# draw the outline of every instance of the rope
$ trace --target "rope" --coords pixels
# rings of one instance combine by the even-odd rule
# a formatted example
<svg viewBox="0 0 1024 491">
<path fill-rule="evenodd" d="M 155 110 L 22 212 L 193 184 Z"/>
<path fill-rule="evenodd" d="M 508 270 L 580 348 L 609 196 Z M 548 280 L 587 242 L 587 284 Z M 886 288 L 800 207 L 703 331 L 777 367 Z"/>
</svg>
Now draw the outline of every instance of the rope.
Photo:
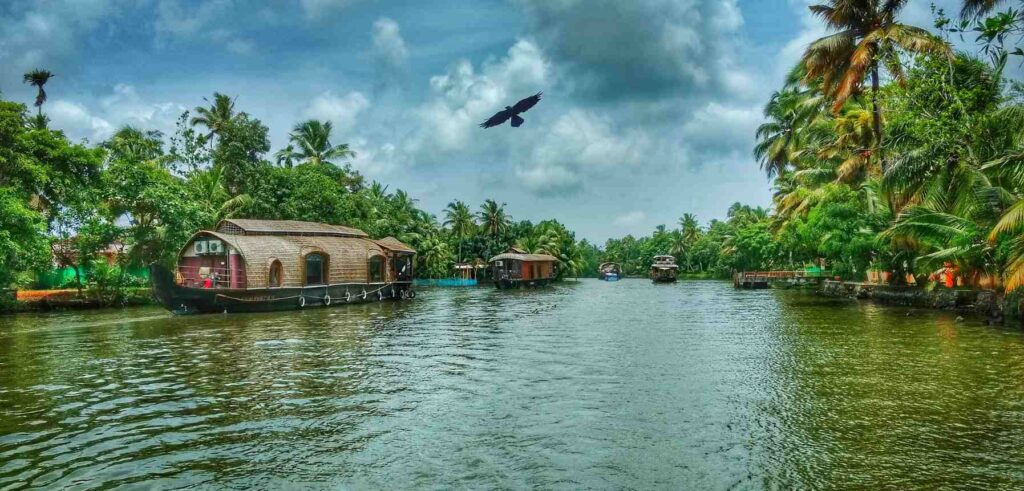
<svg viewBox="0 0 1024 491">
<path fill-rule="evenodd" d="M 321 298 L 323 297 L 308 295 L 299 295 L 287 297 L 277 298 L 266 300 L 259 300 L 243 299 L 221 294 L 217 294 L 217 297 L 228 299 L 238 302 L 247 303 L 273 302 L 297 299 L 302 297 L 311 298 Z M 393 286 L 393 283 L 387 283 L 375 290 L 367 291 L 367 295 L 380 291 L 390 286 Z M 326 288 L 324 287 L 309 287 L 312 288 Z M 356 297 L 361 296 L 359 293 Z"/>
</svg>

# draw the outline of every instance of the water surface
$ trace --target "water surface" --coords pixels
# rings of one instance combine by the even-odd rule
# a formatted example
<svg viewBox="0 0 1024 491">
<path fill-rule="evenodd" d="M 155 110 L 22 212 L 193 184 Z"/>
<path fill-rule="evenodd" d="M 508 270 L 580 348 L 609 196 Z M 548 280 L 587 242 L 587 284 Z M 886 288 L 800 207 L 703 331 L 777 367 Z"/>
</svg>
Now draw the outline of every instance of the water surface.
<svg viewBox="0 0 1024 491">
<path fill-rule="evenodd" d="M 629 279 L 612 283 L 584 280 L 535 291 L 496 291 L 489 288 L 421 289 L 417 300 L 272 314 L 172 317 L 158 308 L 0 316 L 0 489 L 150 487 L 239 488 L 296 486 L 318 488 L 498 487 L 676 489 L 831 487 L 857 488 L 1024 487 L 1024 335 L 1016 328 L 992 328 L 975 321 L 957 322 L 954 314 L 831 301 L 794 291 L 734 291 L 729 283 L 703 281 L 663 285 Z"/>
</svg>

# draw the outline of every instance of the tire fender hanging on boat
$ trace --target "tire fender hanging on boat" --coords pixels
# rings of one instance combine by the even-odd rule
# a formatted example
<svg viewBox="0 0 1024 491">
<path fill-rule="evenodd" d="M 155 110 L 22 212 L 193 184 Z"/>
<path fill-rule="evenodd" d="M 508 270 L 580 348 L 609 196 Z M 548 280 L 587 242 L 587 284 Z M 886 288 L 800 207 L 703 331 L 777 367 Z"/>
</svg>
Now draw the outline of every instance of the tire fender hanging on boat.
<svg viewBox="0 0 1024 491">
<path fill-rule="evenodd" d="M 299 306 L 300 308 L 305 307 L 306 301 L 304 296 L 300 296 L 299 299 Z"/>
<path fill-rule="evenodd" d="M 329 294 L 325 294 L 324 298 L 323 299 L 324 305 L 328 306 L 330 305 L 332 300 Z"/>
</svg>

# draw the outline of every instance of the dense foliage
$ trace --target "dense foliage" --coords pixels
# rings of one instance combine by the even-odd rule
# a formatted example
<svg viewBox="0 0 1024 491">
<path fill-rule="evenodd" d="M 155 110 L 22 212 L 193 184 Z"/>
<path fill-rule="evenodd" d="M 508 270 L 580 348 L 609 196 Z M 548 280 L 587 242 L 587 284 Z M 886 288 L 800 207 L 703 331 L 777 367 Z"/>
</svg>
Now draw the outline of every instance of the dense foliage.
<svg viewBox="0 0 1024 491">
<path fill-rule="evenodd" d="M 560 258 L 560 274 L 569 276 L 596 269 L 597 250 L 552 219 L 534 225 L 527 221 L 514 221 L 503 203 L 488 200 L 475 211 L 460 201 L 449 206 L 444 224 L 420 208 L 406 192 L 366 180 L 344 161 L 354 155 L 347 145 L 332 143 L 332 125 L 315 120 L 300 122 L 290 134 L 290 145 L 275 154 L 275 162 L 268 161 L 270 146 L 267 126 L 249 114 L 235 111 L 235 100 L 217 92 L 209 105 L 181 115 L 174 136 L 125 126 L 99 145 L 70 142 L 61 131 L 49 128 L 42 108 L 46 96 L 37 97 L 38 114 L 33 118 L 23 104 L 0 100 L 0 287 L 31 286 L 37 273 L 56 266 L 76 269 L 75 285 L 116 301 L 118 291 L 132 281 L 124 272 L 156 262 L 170 265 L 181 246 L 195 230 L 212 227 L 222 218 L 290 219 L 342 224 L 363 229 L 374 237 L 394 236 L 418 249 L 419 275 L 430 277 L 451 277 L 455 261 L 484 260 L 515 245 L 533 252 L 549 253 Z M 114 246 L 118 263 L 110 266 L 100 253 Z M 42 91 L 44 73 L 25 78 Z M 93 273 L 88 282 L 77 272 L 85 267 Z"/>
<path fill-rule="evenodd" d="M 1006 80 L 1003 71 L 1007 61 L 1024 55 L 1019 47 L 1024 19 L 1018 11 L 993 12 L 998 2 L 966 2 L 961 20 L 953 21 L 935 9 L 936 34 L 897 22 L 905 1 L 880 3 L 861 0 L 833 0 L 810 8 L 833 32 L 811 44 L 786 83 L 765 105 L 765 123 L 758 128 L 754 155 L 776 190 L 771 214 L 734 205 L 725 222 L 714 220 L 703 229 L 687 214 L 676 231 L 658 227 L 650 237 L 609 240 L 602 258 L 623 263 L 628 273 L 641 275 L 655 254 L 671 253 L 678 257 L 683 270 L 726 276 L 734 270 L 788 269 L 821 264 L 844 278 L 863 279 L 867 270 L 891 271 L 898 282 L 913 273 L 921 282 L 940 267 L 955 267 L 969 286 L 998 287 L 1010 292 L 1024 285 L 1024 112 L 1022 84 Z M 950 36 L 976 33 L 977 54 L 951 52 Z"/>
</svg>

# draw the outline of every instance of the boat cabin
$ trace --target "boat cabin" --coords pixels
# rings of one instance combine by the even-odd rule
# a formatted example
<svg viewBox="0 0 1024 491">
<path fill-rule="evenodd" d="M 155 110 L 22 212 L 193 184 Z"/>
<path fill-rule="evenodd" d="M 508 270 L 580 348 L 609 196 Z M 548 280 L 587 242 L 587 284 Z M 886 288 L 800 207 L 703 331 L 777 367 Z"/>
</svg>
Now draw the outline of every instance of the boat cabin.
<svg viewBox="0 0 1024 491">
<path fill-rule="evenodd" d="M 509 288 L 531 286 L 541 286 L 554 280 L 557 274 L 557 268 L 558 258 L 545 254 L 530 254 L 518 248 L 510 248 L 507 252 L 494 256 L 489 261 L 495 283 L 499 288 Z"/>
<path fill-rule="evenodd" d="M 621 269 L 618 263 L 611 262 L 607 262 L 599 265 L 598 272 L 599 279 L 615 281 L 621 277 Z"/>
<path fill-rule="evenodd" d="M 228 219 L 221 221 L 214 230 L 197 232 L 179 253 L 174 282 L 183 287 L 210 289 L 265 289 L 343 284 L 382 284 L 412 281 L 415 250 L 392 237 L 374 240 L 361 230 L 337 225 L 310 222 L 275 220 Z"/>
<path fill-rule="evenodd" d="M 677 278 L 678 268 L 675 257 L 670 255 L 656 255 L 650 269 L 651 279 L 656 282 L 674 282 Z"/>
</svg>

